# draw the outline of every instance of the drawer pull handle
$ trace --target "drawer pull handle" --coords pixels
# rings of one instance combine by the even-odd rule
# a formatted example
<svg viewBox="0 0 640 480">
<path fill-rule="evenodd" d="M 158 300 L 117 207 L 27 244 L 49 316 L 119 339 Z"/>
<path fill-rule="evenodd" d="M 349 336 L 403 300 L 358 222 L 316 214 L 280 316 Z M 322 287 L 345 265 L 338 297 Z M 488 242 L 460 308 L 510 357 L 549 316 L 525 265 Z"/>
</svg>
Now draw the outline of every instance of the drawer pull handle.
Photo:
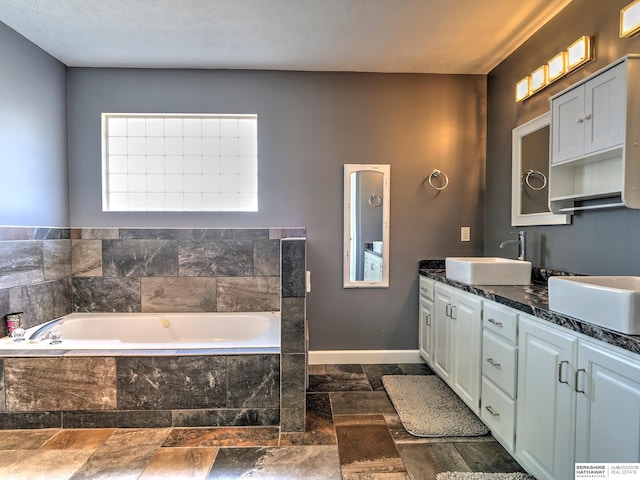
<svg viewBox="0 0 640 480">
<path fill-rule="evenodd" d="M 562 379 L 563 365 L 563 364 L 567 364 L 570 362 L 566 361 L 561 361 L 559 362 L 558 371 L 558 381 L 559 383 L 563 383 L 568 385 L 570 383 L 567 381 Z"/>
<path fill-rule="evenodd" d="M 501 415 L 493 409 L 492 406 L 489 405 L 485 407 L 485 408 L 491 415 L 495 417 L 499 417 Z"/>
<path fill-rule="evenodd" d="M 586 370 L 581 368 L 580 368 L 576 370 L 575 375 L 575 383 L 574 388 L 577 393 L 581 393 L 586 394 L 586 391 L 578 388 L 578 383 L 579 379 L 578 379 L 580 372 L 582 372 L 586 373 Z"/>
<path fill-rule="evenodd" d="M 501 368 L 501 364 L 493 360 L 493 358 L 487 358 L 486 361 L 491 365 L 498 369 Z"/>
<path fill-rule="evenodd" d="M 495 320 L 496 319 L 490 318 L 489 317 L 488 322 L 498 327 L 503 327 L 503 323 Z"/>
<path fill-rule="evenodd" d="M 425 320 L 426 326 L 430 326 L 431 325 L 430 320 L 431 320 L 431 316 L 432 315 L 429 314 L 425 315 Z"/>
</svg>

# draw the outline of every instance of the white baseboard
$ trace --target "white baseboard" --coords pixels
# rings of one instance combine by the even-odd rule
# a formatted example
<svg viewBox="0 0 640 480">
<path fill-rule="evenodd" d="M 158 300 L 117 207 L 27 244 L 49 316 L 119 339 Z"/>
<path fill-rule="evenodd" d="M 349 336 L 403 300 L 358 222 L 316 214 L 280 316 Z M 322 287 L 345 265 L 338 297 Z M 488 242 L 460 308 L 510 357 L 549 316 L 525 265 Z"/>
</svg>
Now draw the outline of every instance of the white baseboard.
<svg viewBox="0 0 640 480">
<path fill-rule="evenodd" d="M 328 364 L 380 364 L 403 363 L 424 363 L 420 355 L 418 350 L 334 350 L 330 351 L 309 351 L 309 365 Z"/>
</svg>

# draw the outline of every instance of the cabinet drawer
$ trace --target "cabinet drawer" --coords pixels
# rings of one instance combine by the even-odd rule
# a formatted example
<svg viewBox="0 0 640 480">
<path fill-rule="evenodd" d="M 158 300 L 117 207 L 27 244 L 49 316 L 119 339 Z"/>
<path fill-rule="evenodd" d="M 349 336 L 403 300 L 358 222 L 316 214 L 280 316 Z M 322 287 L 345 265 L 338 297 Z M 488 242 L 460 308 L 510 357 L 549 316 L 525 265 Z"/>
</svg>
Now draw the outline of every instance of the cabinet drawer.
<svg viewBox="0 0 640 480">
<path fill-rule="evenodd" d="M 517 348 L 486 331 L 483 334 L 482 374 L 489 379 L 510 397 L 515 399 L 516 389 L 517 355 Z"/>
<path fill-rule="evenodd" d="M 429 300 L 434 300 L 434 280 L 421 275 L 419 277 L 419 294 Z"/>
<path fill-rule="evenodd" d="M 485 302 L 483 316 L 483 327 L 502 336 L 511 342 L 515 344 L 517 337 L 517 314 L 515 310 L 490 302 Z"/>
<path fill-rule="evenodd" d="M 515 424 L 515 401 L 509 398 L 484 377 L 482 381 L 481 410 L 480 417 L 489 427 L 494 435 L 500 437 L 512 452 L 514 448 Z"/>
</svg>

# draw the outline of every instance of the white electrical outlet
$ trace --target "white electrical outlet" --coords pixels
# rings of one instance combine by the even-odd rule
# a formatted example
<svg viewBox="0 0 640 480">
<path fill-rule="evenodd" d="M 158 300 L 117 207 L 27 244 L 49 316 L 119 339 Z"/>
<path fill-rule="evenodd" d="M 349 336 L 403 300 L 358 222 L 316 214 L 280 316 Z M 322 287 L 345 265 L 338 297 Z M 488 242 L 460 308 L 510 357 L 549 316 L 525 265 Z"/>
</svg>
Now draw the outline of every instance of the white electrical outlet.
<svg viewBox="0 0 640 480">
<path fill-rule="evenodd" d="M 461 232 L 461 241 L 464 242 L 469 242 L 470 240 L 470 227 L 466 226 L 462 226 L 461 229 L 460 234 Z"/>
</svg>

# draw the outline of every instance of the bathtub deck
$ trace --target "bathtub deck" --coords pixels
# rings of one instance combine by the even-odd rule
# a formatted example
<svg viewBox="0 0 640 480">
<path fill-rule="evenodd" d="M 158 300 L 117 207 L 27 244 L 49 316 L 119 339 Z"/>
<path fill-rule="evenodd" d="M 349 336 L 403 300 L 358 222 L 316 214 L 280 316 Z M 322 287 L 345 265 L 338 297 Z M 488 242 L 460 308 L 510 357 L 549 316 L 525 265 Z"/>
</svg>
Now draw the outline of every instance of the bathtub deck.
<svg viewBox="0 0 640 480">
<path fill-rule="evenodd" d="M 303 433 L 281 433 L 277 427 L 219 427 L 139 429 L 25 430 L 0 431 L 0 478 L 29 479 L 129 478 L 134 479 L 169 478 L 201 479 L 242 478 L 316 479 L 320 480 L 370 478 L 431 480 L 441 471 L 471 471 L 494 472 L 523 471 L 492 437 L 429 439 L 412 437 L 404 431 L 382 387 L 380 377 L 385 374 L 432 374 L 424 364 L 406 365 L 338 365 L 312 366 L 307 397 L 307 431 Z"/>
</svg>

